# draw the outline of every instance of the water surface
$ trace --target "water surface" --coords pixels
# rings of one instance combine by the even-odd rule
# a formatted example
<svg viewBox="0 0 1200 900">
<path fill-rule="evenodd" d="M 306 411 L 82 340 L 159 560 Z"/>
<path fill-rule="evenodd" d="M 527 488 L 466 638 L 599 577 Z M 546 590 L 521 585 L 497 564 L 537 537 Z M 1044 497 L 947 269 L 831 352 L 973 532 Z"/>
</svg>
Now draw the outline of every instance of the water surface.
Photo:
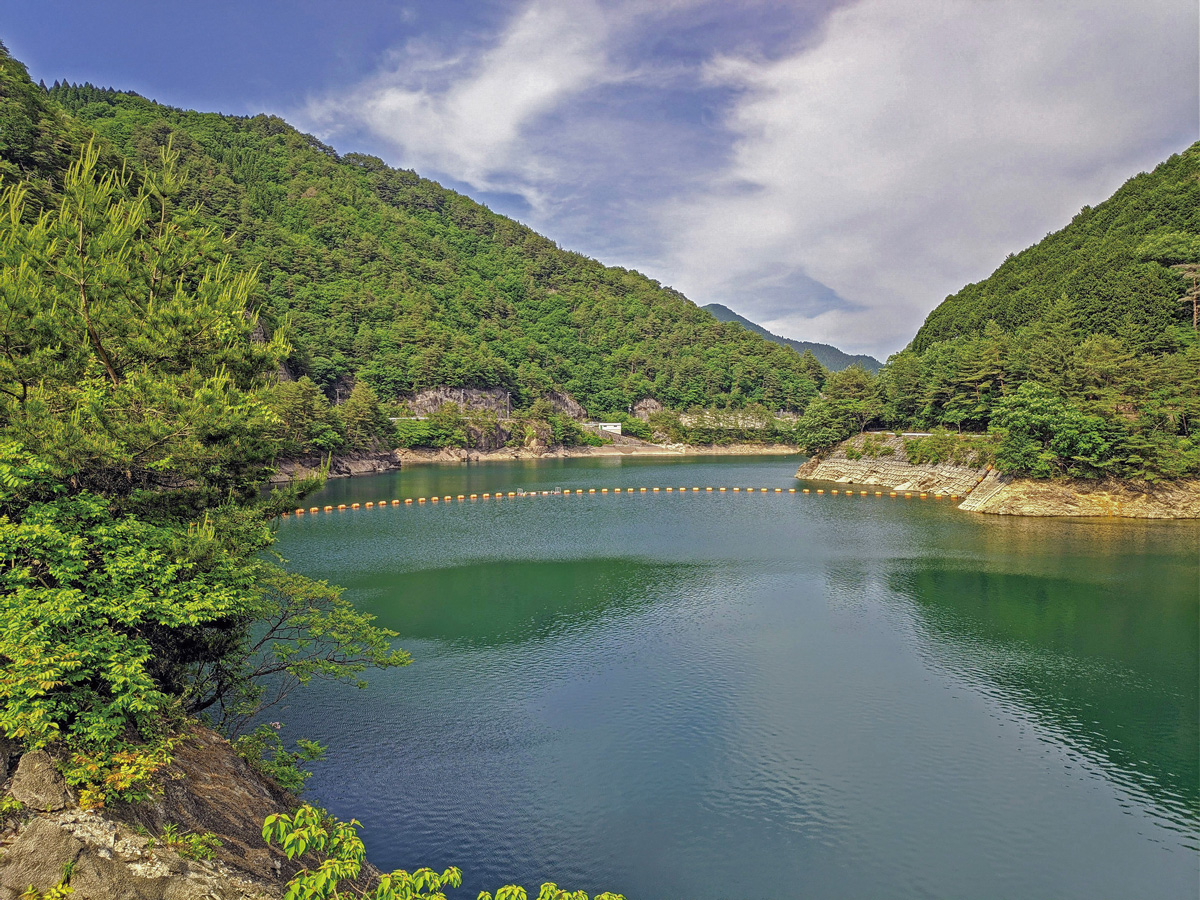
<svg viewBox="0 0 1200 900">
<path fill-rule="evenodd" d="M 1196 523 L 998 518 L 958 512 L 946 502 L 877 498 L 872 496 L 665 492 L 465 501 L 291 518 L 281 525 L 279 547 L 296 569 L 346 586 L 350 598 L 396 632 L 416 661 L 408 668 L 373 676 L 369 689 L 314 687 L 272 717 L 332 747 L 309 786 L 314 799 L 341 817 L 361 819 L 370 856 L 381 868 L 459 865 L 465 872 L 464 898 L 508 882 L 618 891 L 638 898 L 1052 897 L 1195 898 L 1200 887 L 1200 530 Z M 796 487 L 796 459 L 579 460 L 414 468 L 392 475 L 330 482 L 317 505 L 515 489 L 666 486 Z"/>
</svg>

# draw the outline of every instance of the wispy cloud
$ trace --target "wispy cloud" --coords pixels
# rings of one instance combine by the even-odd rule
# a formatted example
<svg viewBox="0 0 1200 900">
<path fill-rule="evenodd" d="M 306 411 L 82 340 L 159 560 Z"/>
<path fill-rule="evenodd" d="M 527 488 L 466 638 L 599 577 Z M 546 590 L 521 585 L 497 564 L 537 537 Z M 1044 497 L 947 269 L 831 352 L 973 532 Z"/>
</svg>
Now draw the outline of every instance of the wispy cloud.
<svg viewBox="0 0 1200 900">
<path fill-rule="evenodd" d="M 1197 10 L 1175 0 L 1145 0 L 1138 4 L 1092 0 L 865 0 L 847 5 L 758 3 L 529 0 L 489 35 L 470 35 L 455 47 L 410 41 L 390 55 L 376 76 L 310 103 L 301 119 L 337 143 L 339 133 L 364 133 L 392 150 L 391 161 L 486 192 L 517 195 L 517 212 L 564 245 L 646 271 L 702 302 L 721 301 L 778 332 L 881 354 L 899 348 L 939 300 L 1111 192 L 1125 178 L 1195 139 L 1197 127 Z"/>
<path fill-rule="evenodd" d="M 1083 204 L 1103 198 L 1128 176 L 1196 138 L 1196 9 L 1173 1 L 1126 3 L 952 0 L 868 0 L 832 13 L 817 44 L 775 61 L 721 55 L 708 65 L 706 79 L 739 92 L 723 122 L 736 137 L 732 158 L 711 189 L 666 205 L 660 221 L 674 224 L 664 262 L 681 288 L 697 296 L 733 297 L 746 313 L 765 312 L 776 330 L 856 348 L 890 351 L 906 341 L 932 306 L 967 281 L 983 277 L 1010 252 L 1024 247 L 1066 222 Z M 814 310 L 757 301 L 753 284 L 767 271 L 801 273 L 828 285 L 851 302 Z"/>
<path fill-rule="evenodd" d="M 307 111 L 307 119 L 328 130 L 360 126 L 401 150 L 408 165 L 444 173 L 483 189 L 528 193 L 553 176 L 548 160 L 523 148 L 529 126 L 579 94 L 609 81 L 610 71 L 605 55 L 606 21 L 591 3 L 567 4 L 538 0 L 526 6 L 488 47 L 470 47 L 452 56 L 414 40 L 392 54 L 384 72 L 345 95 L 313 100 Z"/>
</svg>

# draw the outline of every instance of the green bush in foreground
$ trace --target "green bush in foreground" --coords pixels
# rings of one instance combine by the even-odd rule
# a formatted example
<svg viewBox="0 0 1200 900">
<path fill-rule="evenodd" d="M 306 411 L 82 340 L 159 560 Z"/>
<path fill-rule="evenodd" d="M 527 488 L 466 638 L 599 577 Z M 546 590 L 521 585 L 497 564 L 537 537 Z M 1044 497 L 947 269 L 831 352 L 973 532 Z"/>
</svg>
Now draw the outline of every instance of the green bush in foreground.
<svg viewBox="0 0 1200 900">
<path fill-rule="evenodd" d="M 461 887 L 462 877 L 459 869 L 452 866 L 440 874 L 431 869 L 421 868 L 411 873 L 401 869 L 382 875 L 374 888 L 359 888 L 353 884 L 362 873 L 365 849 L 355 827 L 362 824 L 354 820 L 342 823 L 316 807 L 304 804 L 292 814 L 271 815 L 265 820 L 262 833 L 268 844 L 277 844 L 291 860 L 307 855 L 315 862 L 315 868 L 303 868 L 287 885 L 284 900 L 329 900 L 343 895 L 359 897 L 363 900 L 445 900 L 443 889 Z M 583 891 L 568 892 L 553 883 L 544 883 L 536 900 L 589 900 Z M 525 888 L 510 885 L 499 888 L 494 896 L 485 890 L 478 895 L 478 900 L 528 900 Z M 595 896 L 594 900 L 624 900 L 622 895 L 604 892 Z"/>
</svg>

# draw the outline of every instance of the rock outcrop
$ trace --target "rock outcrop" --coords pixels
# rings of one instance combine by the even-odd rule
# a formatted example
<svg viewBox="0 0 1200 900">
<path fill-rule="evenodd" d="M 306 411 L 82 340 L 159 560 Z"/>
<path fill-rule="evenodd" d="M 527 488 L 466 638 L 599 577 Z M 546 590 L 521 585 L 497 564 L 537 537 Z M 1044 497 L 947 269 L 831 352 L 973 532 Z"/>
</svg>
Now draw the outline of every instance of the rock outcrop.
<svg viewBox="0 0 1200 900">
<path fill-rule="evenodd" d="M 960 510 L 1000 515 L 1043 516 L 1110 516 L 1136 518 L 1200 518 L 1200 481 L 1188 480 L 1152 484 L 1143 482 L 1066 480 L 1052 481 L 1017 478 L 999 474 L 988 466 L 957 465 L 952 463 L 912 465 L 907 461 L 901 435 L 875 435 L 876 456 L 856 458 L 863 446 L 862 437 L 850 438 L 823 457 L 810 459 L 799 468 L 797 478 L 879 486 L 898 491 L 916 491 L 961 498 Z M 891 448 L 891 453 L 879 453 L 883 447 Z"/>
<path fill-rule="evenodd" d="M 402 455 L 396 451 L 380 451 L 378 452 L 360 452 L 333 456 L 330 462 L 328 477 L 335 478 L 378 474 L 402 469 Z M 326 456 L 313 455 L 295 459 L 285 460 L 278 463 L 276 474 L 269 479 L 272 484 L 286 483 L 294 478 L 299 479 L 316 474 L 326 462 Z"/>
<path fill-rule="evenodd" d="M 8 792 L 25 804 L 23 810 L 6 821 L 0 834 L 0 900 L 16 900 L 31 887 L 41 893 L 59 884 L 67 872 L 74 897 L 86 900 L 253 900 L 281 897 L 286 883 L 299 866 L 263 842 L 260 830 L 265 816 L 289 810 L 299 801 L 253 771 L 219 735 L 197 724 L 175 752 L 173 763 L 161 774 L 155 799 L 93 811 L 78 807 L 48 753 L 39 750 L 20 757 Z M 186 846 L 168 846 L 164 839 L 168 825 L 179 835 L 211 833 L 220 841 L 211 860 L 189 858 Z"/>
</svg>

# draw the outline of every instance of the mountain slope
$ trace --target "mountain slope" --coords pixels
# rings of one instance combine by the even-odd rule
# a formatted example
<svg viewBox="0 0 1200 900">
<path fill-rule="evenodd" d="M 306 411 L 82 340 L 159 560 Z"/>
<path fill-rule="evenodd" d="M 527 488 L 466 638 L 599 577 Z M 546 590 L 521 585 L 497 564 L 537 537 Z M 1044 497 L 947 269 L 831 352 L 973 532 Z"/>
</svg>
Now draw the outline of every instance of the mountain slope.
<svg viewBox="0 0 1200 900">
<path fill-rule="evenodd" d="M 611 267 L 563 249 L 524 226 L 412 172 L 390 168 L 376 157 L 338 153 L 273 116 L 243 118 L 176 110 L 130 94 L 84 86 L 55 86 L 49 97 L 137 164 L 153 167 L 168 140 L 180 152 L 190 176 L 187 198 L 232 239 L 239 264 L 260 269 L 263 317 L 279 327 L 287 323 L 295 352 L 287 364 L 294 375 L 307 375 L 329 392 L 346 377 L 368 381 L 384 399 L 439 385 L 511 390 L 515 405 L 526 405 L 551 390 L 567 390 L 593 412 L 622 411 L 643 397 L 654 397 L 669 407 L 765 405 L 800 411 L 816 393 L 815 381 L 800 356 L 738 326 L 719 323 L 680 294 L 636 272 Z"/>
<path fill-rule="evenodd" d="M 853 365 L 859 365 L 868 370 L 876 373 L 883 364 L 870 355 L 850 355 L 828 344 L 796 340 L 778 336 L 759 325 L 741 316 L 722 304 L 713 303 L 700 307 L 722 322 L 738 324 L 774 343 L 789 347 L 800 353 L 810 351 L 824 367 L 832 371 L 839 371 Z"/>
<path fill-rule="evenodd" d="M 1071 304 L 1071 325 L 1078 334 L 1100 333 L 1124 337 L 1141 350 L 1169 349 L 1163 342 L 1172 326 L 1191 326 L 1191 310 L 1178 302 L 1185 289 L 1182 276 L 1145 258 L 1139 248 L 1148 237 L 1179 231 L 1193 237 L 1200 235 L 1200 146 L 1200 142 L 1148 172 L 1132 177 L 1112 197 L 1094 208 L 1085 207 L 1066 227 L 1008 259 L 989 278 L 965 287 L 933 309 L 910 346 L 920 352 L 937 342 L 979 333 L 990 320 L 1006 331 L 1035 322 L 1045 316 L 1056 301 L 1065 296 Z"/>
</svg>

